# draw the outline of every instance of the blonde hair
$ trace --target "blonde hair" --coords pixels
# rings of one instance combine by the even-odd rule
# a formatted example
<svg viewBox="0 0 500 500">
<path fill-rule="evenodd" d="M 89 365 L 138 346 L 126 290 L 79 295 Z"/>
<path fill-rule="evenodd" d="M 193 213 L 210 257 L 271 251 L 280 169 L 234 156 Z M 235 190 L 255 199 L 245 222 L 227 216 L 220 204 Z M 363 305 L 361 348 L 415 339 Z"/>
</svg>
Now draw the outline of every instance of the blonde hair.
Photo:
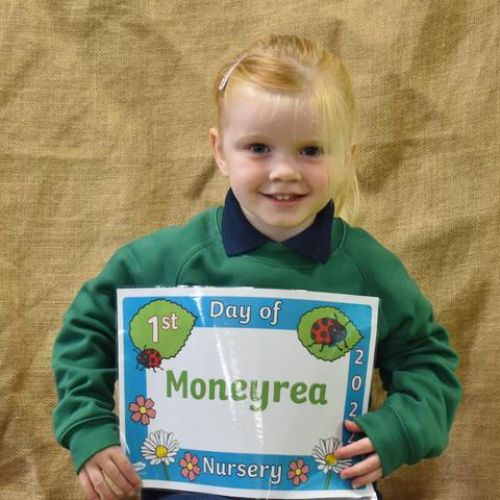
<svg viewBox="0 0 500 500">
<path fill-rule="evenodd" d="M 223 113 L 232 91 L 239 86 L 250 83 L 270 92 L 273 102 L 277 104 L 285 102 L 296 106 L 306 100 L 311 102 L 319 120 L 322 138 L 322 146 L 326 153 L 333 153 L 340 161 L 333 162 L 334 173 L 333 177 L 332 196 L 336 209 L 336 214 L 347 219 L 352 219 L 356 213 L 359 199 L 359 192 L 355 165 L 350 151 L 355 140 L 356 124 L 355 102 L 350 77 L 341 60 L 334 54 L 313 41 L 291 35 L 272 35 L 259 40 L 220 69 L 216 75 L 213 86 L 216 109 L 216 126 L 220 131 Z"/>
</svg>

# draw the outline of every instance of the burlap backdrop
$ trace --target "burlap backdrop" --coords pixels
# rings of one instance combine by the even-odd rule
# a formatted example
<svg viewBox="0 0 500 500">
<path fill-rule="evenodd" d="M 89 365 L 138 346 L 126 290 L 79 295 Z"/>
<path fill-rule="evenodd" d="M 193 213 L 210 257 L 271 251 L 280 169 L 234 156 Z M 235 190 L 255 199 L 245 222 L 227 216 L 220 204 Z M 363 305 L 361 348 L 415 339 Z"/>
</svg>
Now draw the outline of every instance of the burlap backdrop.
<svg viewBox="0 0 500 500">
<path fill-rule="evenodd" d="M 438 318 L 448 326 L 454 346 L 460 351 L 465 396 L 445 455 L 399 472 L 380 483 L 388 500 L 496 499 L 500 478 L 498 344 L 500 278 L 498 266 L 499 194 L 499 9 L 497 1 L 346 1 L 128 1 L 106 0 L 0 2 L 0 224 L 1 244 L 0 319 L 1 399 L 0 498 L 5 499 L 82 499 L 67 453 L 55 444 L 50 426 L 55 397 L 49 365 L 51 349 L 62 315 L 83 281 L 94 275 L 120 244 L 167 224 L 180 223 L 199 210 L 221 202 L 227 185 L 215 172 L 206 135 L 212 119 L 208 85 L 218 63 L 256 37 L 271 32 L 285 32 L 314 37 L 341 54 L 352 73 L 359 105 L 361 124 L 359 164 L 361 175 L 362 209 L 358 222 L 401 256 L 433 302 Z"/>
</svg>

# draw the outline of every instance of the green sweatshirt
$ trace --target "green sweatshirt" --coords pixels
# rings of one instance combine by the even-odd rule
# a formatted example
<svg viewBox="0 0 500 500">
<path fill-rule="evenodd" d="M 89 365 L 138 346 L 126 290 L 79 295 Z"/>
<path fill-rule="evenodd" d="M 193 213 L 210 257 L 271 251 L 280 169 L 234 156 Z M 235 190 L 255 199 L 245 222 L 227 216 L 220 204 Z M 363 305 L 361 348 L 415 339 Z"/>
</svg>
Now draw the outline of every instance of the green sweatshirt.
<svg viewBox="0 0 500 500">
<path fill-rule="evenodd" d="M 98 276 L 84 285 L 67 312 L 53 351 L 53 364 L 59 398 L 54 414 L 55 438 L 71 450 L 76 471 L 95 453 L 119 442 L 113 395 L 114 383 L 117 375 L 116 316 L 116 288 L 191 285 L 231 287 L 244 286 L 263 288 L 297 289 L 379 297 L 380 303 L 376 364 L 388 395 L 383 406 L 355 419 L 373 443 L 381 458 L 385 476 L 404 463 L 412 464 L 423 458 L 439 455 L 446 445 L 449 431 L 461 393 L 455 372 L 457 357 L 450 347 L 445 329 L 434 321 L 431 306 L 398 259 L 363 230 L 351 227 L 338 217 L 333 222 L 331 255 L 326 264 L 314 262 L 291 251 L 280 243 L 270 242 L 244 255 L 227 257 L 221 237 L 222 208 L 212 208 L 196 216 L 184 226 L 166 228 L 131 243 L 118 250 Z"/>
</svg>

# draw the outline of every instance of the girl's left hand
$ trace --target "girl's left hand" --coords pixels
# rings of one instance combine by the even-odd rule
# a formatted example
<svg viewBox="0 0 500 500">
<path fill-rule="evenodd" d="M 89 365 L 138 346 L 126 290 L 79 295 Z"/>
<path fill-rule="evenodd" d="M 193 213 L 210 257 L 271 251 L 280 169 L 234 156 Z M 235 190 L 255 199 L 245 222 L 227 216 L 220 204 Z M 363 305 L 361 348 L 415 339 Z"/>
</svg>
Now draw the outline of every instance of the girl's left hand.
<svg viewBox="0 0 500 500">
<path fill-rule="evenodd" d="M 353 443 L 337 449 L 335 453 L 336 457 L 340 459 L 351 458 L 361 455 L 366 455 L 365 459 L 348 468 L 341 471 L 341 479 L 352 479 L 352 487 L 358 488 L 371 483 L 379 479 L 383 476 L 382 464 L 379 456 L 375 451 L 375 449 L 370 439 L 365 437 Z M 346 420 L 345 425 L 346 429 L 352 433 L 363 433 L 362 429 L 354 422 Z"/>
</svg>

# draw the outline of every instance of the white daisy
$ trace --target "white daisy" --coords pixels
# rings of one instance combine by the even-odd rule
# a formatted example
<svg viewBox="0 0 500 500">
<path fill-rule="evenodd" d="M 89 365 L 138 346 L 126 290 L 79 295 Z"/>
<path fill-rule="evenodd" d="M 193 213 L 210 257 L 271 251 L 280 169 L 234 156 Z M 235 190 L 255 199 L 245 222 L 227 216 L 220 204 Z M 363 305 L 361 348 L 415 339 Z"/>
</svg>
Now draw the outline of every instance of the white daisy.
<svg viewBox="0 0 500 500">
<path fill-rule="evenodd" d="M 335 455 L 335 451 L 341 446 L 341 442 L 336 437 L 331 437 L 326 439 L 320 439 L 320 444 L 313 448 L 312 454 L 317 464 L 319 470 L 323 470 L 323 472 L 327 473 L 331 471 L 338 473 L 342 470 L 352 465 L 352 459 L 338 459 Z"/>
<path fill-rule="evenodd" d="M 157 465 L 163 462 L 164 464 L 168 465 L 174 462 L 174 458 L 179 449 L 179 443 L 173 438 L 173 433 L 160 430 L 149 434 L 148 438 L 144 442 L 141 448 L 141 452 L 143 457 L 151 462 L 151 465 Z"/>
</svg>

